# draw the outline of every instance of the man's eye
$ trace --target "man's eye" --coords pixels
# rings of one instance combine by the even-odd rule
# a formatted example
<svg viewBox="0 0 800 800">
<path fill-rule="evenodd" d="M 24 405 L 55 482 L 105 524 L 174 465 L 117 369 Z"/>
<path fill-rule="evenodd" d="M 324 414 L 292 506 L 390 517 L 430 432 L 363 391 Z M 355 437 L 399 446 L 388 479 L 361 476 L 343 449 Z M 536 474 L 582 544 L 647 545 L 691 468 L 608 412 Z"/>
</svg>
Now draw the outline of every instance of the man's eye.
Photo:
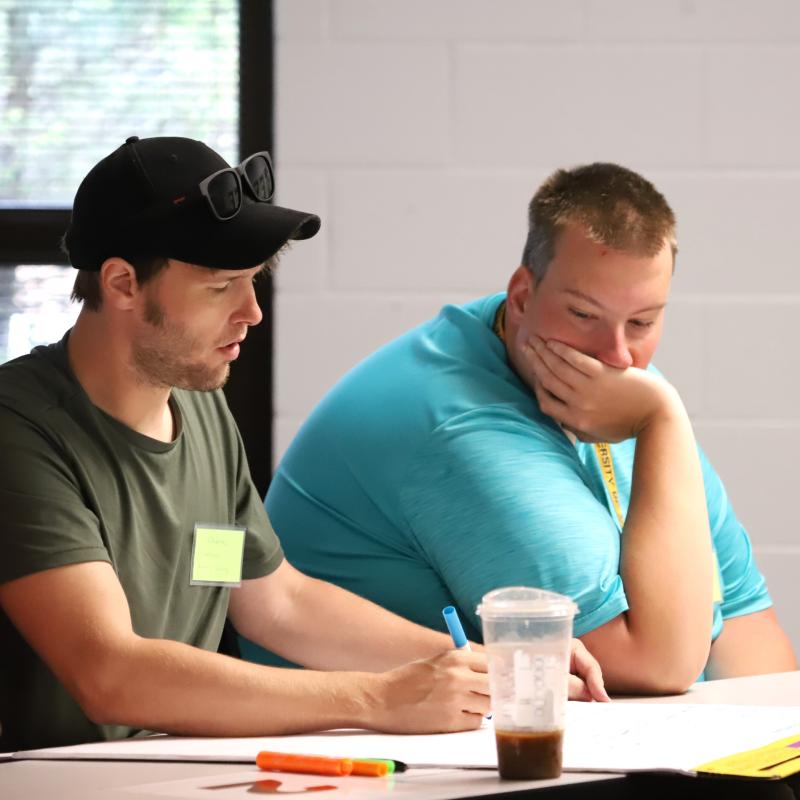
<svg viewBox="0 0 800 800">
<path fill-rule="evenodd" d="M 216 293 L 220 293 L 224 292 L 229 288 L 230 284 L 231 283 L 226 283 L 226 284 L 219 286 L 214 286 L 210 287 L 211 290 Z"/>
</svg>

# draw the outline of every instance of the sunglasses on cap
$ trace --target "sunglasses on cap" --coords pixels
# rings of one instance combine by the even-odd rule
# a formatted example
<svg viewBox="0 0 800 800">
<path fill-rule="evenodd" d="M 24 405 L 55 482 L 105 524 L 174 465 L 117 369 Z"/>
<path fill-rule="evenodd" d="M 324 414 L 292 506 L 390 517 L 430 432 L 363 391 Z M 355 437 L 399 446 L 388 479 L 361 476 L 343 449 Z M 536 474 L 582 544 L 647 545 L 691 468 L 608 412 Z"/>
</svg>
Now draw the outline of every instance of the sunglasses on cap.
<svg viewBox="0 0 800 800">
<path fill-rule="evenodd" d="M 211 174 L 198 184 L 199 191 L 205 198 L 214 217 L 219 221 L 226 221 L 236 216 L 242 207 L 243 185 L 248 189 L 254 199 L 259 202 L 268 202 L 274 193 L 274 176 L 269 152 L 261 151 L 251 155 L 235 167 L 228 167 Z"/>
</svg>

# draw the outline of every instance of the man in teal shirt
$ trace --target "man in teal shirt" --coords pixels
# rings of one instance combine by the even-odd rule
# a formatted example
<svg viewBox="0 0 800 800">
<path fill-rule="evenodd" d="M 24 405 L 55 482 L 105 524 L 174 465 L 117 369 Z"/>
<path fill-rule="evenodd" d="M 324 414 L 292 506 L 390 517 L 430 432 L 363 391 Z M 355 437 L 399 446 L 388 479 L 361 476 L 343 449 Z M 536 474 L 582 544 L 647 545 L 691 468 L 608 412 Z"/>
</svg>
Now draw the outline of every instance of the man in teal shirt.
<svg viewBox="0 0 800 800">
<path fill-rule="evenodd" d="M 312 413 L 283 458 L 265 502 L 289 558 L 308 573 L 339 584 L 417 622 L 436 627 L 442 606 L 457 605 L 471 637 L 481 636 L 475 609 L 483 593 L 503 585 L 530 584 L 570 595 L 580 607 L 574 630 L 601 662 L 608 687 L 615 691 L 680 692 L 701 675 L 720 677 L 796 668 L 793 652 L 774 615 L 765 583 L 754 561 L 748 536 L 735 516 L 719 478 L 696 444 L 688 417 L 676 390 L 649 363 L 660 337 L 676 253 L 673 213 L 660 193 L 643 177 L 616 165 L 596 164 L 551 175 L 530 204 L 530 228 L 521 266 L 512 274 L 507 292 L 445 309 L 435 318 L 380 349 L 345 376 Z"/>
</svg>

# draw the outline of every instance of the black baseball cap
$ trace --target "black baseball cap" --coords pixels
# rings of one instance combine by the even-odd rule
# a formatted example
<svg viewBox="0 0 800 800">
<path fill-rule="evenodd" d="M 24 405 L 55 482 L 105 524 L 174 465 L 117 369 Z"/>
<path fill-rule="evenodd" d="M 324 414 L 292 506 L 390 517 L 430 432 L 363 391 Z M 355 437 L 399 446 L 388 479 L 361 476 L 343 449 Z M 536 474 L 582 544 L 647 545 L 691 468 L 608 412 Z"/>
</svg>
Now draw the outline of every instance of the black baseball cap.
<svg viewBox="0 0 800 800">
<path fill-rule="evenodd" d="M 220 220 L 215 216 L 200 189 L 200 183 L 216 172 L 231 168 L 222 157 L 200 141 L 177 137 L 140 138 L 133 136 L 93 168 L 82 181 L 75 196 L 70 225 L 64 237 L 64 245 L 74 268 L 97 271 L 108 257 L 117 256 L 124 258 L 165 257 L 215 269 L 241 269 L 255 266 L 269 259 L 289 240 L 311 238 L 320 229 L 320 218 L 313 214 L 280 207 L 255 199 L 246 191 L 241 192 L 241 208 L 230 219 Z"/>
</svg>

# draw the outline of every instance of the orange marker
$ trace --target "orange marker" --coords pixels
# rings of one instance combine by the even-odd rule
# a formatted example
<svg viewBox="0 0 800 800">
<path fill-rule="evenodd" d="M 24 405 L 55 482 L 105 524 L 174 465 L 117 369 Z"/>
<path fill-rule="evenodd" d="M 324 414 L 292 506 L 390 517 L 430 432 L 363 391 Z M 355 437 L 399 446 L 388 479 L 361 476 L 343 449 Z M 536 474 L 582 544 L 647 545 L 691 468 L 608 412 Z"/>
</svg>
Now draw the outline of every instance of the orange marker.
<svg viewBox="0 0 800 800">
<path fill-rule="evenodd" d="M 352 775 L 365 776 L 382 777 L 388 774 L 389 770 L 389 765 L 384 761 L 354 760 L 353 763 Z"/>
<path fill-rule="evenodd" d="M 257 765 L 261 770 L 337 776 L 349 776 L 353 771 L 354 764 L 352 759 L 282 753 L 267 751 L 258 752 L 256 760 Z"/>
</svg>

